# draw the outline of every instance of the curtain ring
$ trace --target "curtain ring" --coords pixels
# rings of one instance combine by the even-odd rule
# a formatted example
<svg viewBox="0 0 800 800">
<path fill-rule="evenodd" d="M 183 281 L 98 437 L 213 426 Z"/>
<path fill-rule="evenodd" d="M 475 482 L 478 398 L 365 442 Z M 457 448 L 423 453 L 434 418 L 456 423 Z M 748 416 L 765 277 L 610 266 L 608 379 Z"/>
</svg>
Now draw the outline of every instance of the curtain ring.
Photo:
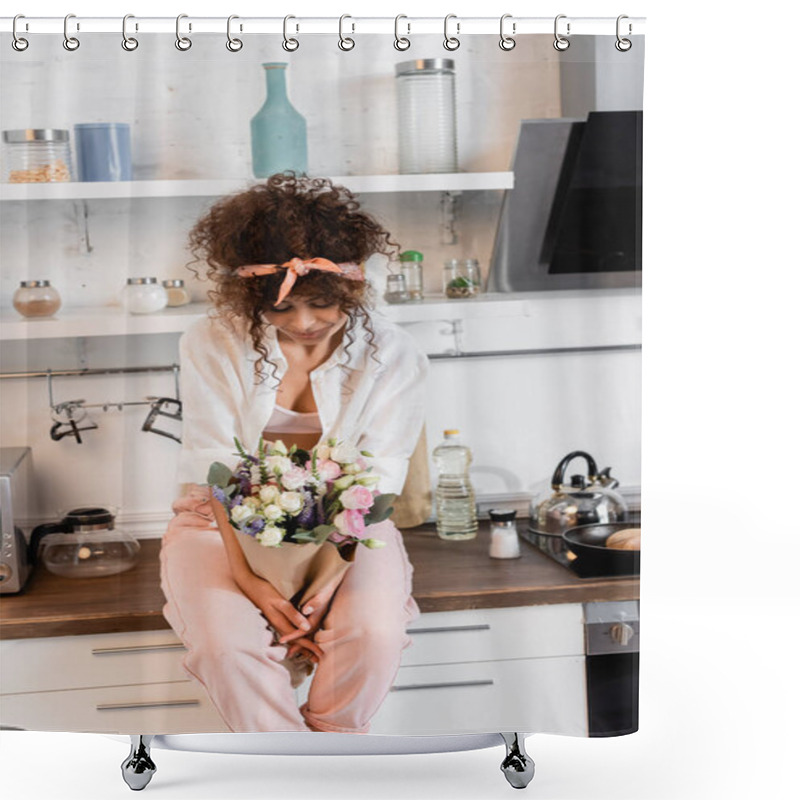
<svg viewBox="0 0 800 800">
<path fill-rule="evenodd" d="M 553 44 L 554 47 L 557 51 L 562 52 L 566 50 L 570 45 L 569 40 L 559 34 L 558 27 L 559 20 L 568 18 L 564 14 L 560 14 L 555 17 L 554 28 L 554 32 L 555 38 Z M 570 23 L 567 21 L 567 35 L 570 35 Z"/>
<path fill-rule="evenodd" d="M 499 46 L 501 50 L 508 51 L 513 50 L 516 45 L 515 39 L 511 36 L 506 35 L 504 31 L 504 24 L 506 19 L 512 18 L 512 14 L 503 14 L 500 20 L 500 37 Z M 516 26 L 515 22 L 512 22 L 512 33 L 516 34 Z"/>
<path fill-rule="evenodd" d="M 226 47 L 231 52 L 237 52 L 242 49 L 243 43 L 241 39 L 231 37 L 231 21 L 234 19 L 239 19 L 238 15 L 232 15 L 228 17 L 227 24 L 227 38 Z M 240 30 L 241 32 L 241 25 Z"/>
<path fill-rule="evenodd" d="M 346 51 L 352 50 L 355 46 L 355 42 L 353 38 L 343 36 L 343 21 L 346 19 L 352 19 L 351 15 L 345 14 L 339 18 L 339 40 L 338 45 L 341 50 Z M 352 31 L 354 34 L 355 28 L 355 24 L 351 22 Z"/>
<path fill-rule="evenodd" d="M 134 18 L 134 15 L 130 14 L 126 14 L 123 18 L 122 27 L 122 33 L 123 39 L 121 45 L 126 51 L 133 51 L 138 47 L 139 43 L 136 38 L 128 36 L 126 28 L 128 19 Z M 138 32 L 138 23 L 135 23 L 135 28 Z"/>
<path fill-rule="evenodd" d="M 25 16 L 20 14 L 14 15 L 12 26 L 12 33 L 13 37 L 12 42 L 12 47 L 19 52 L 26 50 L 29 45 L 28 40 L 18 35 L 17 30 L 17 23 L 18 19 L 25 18 Z M 27 28 L 27 22 L 26 24 L 26 30 Z"/>
<path fill-rule="evenodd" d="M 616 39 L 615 46 L 618 51 L 622 52 L 626 52 L 631 49 L 632 43 L 630 39 L 622 38 L 620 34 L 620 22 L 624 19 L 629 19 L 628 15 L 621 15 L 617 17 L 616 26 Z M 632 34 L 632 25 L 628 22 L 628 34 Z"/>
<path fill-rule="evenodd" d="M 404 51 L 409 49 L 411 45 L 410 39 L 399 36 L 399 19 L 407 19 L 406 15 L 402 14 L 397 16 L 396 15 L 394 30 L 395 36 L 394 47 L 399 51 Z M 407 30 L 407 34 L 410 34 L 410 23 L 406 22 Z"/>
<path fill-rule="evenodd" d="M 64 37 L 63 46 L 66 50 L 71 51 L 77 50 L 80 45 L 80 41 L 75 37 L 68 36 L 68 22 L 70 18 L 75 18 L 77 15 L 69 13 L 64 17 Z M 76 24 L 76 29 L 79 30 L 79 24 Z"/>
<path fill-rule="evenodd" d="M 458 49 L 460 45 L 460 39 L 448 35 L 448 24 L 450 19 L 457 19 L 456 14 L 449 14 L 445 16 L 444 25 L 444 41 L 443 46 L 449 51 L 454 51 Z M 456 21 L 456 33 L 460 33 L 460 23 Z"/>
<path fill-rule="evenodd" d="M 181 35 L 180 30 L 180 22 L 182 18 L 188 18 L 188 14 L 179 14 L 176 19 L 176 38 L 175 45 L 178 50 L 182 51 L 186 51 L 192 47 L 192 40 L 189 38 Z M 191 23 L 189 23 L 189 30 L 191 33 Z"/>
<path fill-rule="evenodd" d="M 292 19 L 296 19 L 296 17 L 292 15 L 288 15 L 284 17 L 283 28 L 283 40 L 282 45 L 283 49 L 289 52 L 292 52 L 298 49 L 299 45 L 299 41 L 295 38 L 289 38 L 287 35 L 288 20 Z M 296 30 L 299 30 L 299 25 L 296 25 Z"/>
</svg>

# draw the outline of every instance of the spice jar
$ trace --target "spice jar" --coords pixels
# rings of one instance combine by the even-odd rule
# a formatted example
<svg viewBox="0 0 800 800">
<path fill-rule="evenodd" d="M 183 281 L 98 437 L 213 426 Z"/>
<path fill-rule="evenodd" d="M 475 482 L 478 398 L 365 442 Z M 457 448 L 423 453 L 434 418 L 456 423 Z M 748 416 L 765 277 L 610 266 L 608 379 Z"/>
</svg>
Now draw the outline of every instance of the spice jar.
<svg viewBox="0 0 800 800">
<path fill-rule="evenodd" d="M 69 140 L 69 131 L 60 129 L 20 129 L 3 131 L 5 169 L 3 179 L 8 183 L 68 182 L 72 180 L 72 169 Z"/>
<path fill-rule="evenodd" d="M 406 285 L 406 280 L 404 274 L 391 274 L 387 276 L 386 289 L 384 297 L 387 303 L 394 304 L 409 302 L 409 295 Z"/>
<path fill-rule="evenodd" d="M 49 280 L 29 280 L 21 282 L 13 297 L 13 306 L 21 315 L 29 318 L 40 317 L 49 317 L 55 314 L 61 306 L 61 299 L 57 290 L 51 286 Z"/>
<path fill-rule="evenodd" d="M 477 259 L 468 259 L 464 260 L 450 259 L 444 263 L 443 283 L 445 295 L 449 298 L 458 299 L 476 297 L 480 292 L 481 283 L 480 268 Z"/>
<path fill-rule="evenodd" d="M 167 307 L 167 292 L 158 282 L 155 277 L 138 277 L 136 278 L 128 278 L 126 286 L 122 294 L 122 304 L 129 313 L 136 314 L 152 313 Z"/>
<path fill-rule="evenodd" d="M 413 250 L 409 250 L 400 254 L 400 269 L 405 278 L 406 286 L 410 301 L 422 301 L 423 297 L 423 257 L 422 253 Z"/>
<path fill-rule="evenodd" d="M 506 511 L 493 509 L 488 512 L 491 521 L 490 538 L 491 536 L 489 555 L 494 558 L 516 558 L 521 556 L 519 541 L 516 525 L 516 510 L 510 510 Z"/>
<path fill-rule="evenodd" d="M 191 302 L 191 298 L 187 289 L 185 288 L 183 279 L 170 279 L 161 281 L 167 295 L 167 307 L 178 307 L 186 305 Z"/>
</svg>

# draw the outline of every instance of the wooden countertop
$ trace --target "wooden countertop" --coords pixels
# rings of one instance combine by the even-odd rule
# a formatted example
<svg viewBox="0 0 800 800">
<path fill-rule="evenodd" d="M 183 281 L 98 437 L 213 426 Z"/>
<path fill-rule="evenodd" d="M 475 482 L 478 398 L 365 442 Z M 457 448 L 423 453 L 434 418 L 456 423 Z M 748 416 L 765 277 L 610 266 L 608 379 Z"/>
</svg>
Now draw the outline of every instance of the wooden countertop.
<svg viewBox="0 0 800 800">
<path fill-rule="evenodd" d="M 581 579 L 522 540 L 520 558 L 504 560 L 489 558 L 488 553 L 490 537 L 488 523 L 481 522 L 477 538 L 465 541 L 444 541 L 437 536 L 433 524 L 404 531 L 404 543 L 414 568 L 413 593 L 422 612 L 598 601 L 639 599 L 639 578 L 631 577 Z M 166 629 L 170 627 L 160 612 L 166 600 L 160 588 L 159 561 L 160 539 L 143 539 L 138 565 L 125 573 L 98 578 L 71 579 L 54 575 L 39 565 L 21 594 L 0 596 L 0 639 L 14 639 Z"/>
</svg>

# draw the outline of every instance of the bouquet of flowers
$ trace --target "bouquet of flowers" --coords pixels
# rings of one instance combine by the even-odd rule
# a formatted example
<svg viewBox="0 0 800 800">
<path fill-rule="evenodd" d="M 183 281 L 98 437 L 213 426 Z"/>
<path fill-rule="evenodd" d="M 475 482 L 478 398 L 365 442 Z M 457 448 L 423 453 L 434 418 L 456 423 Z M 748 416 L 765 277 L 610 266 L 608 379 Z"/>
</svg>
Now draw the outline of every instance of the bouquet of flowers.
<svg viewBox="0 0 800 800">
<path fill-rule="evenodd" d="M 220 462 L 214 462 L 209 469 L 207 480 L 216 503 L 212 503 L 218 526 L 229 525 L 234 530 L 252 571 L 267 580 L 286 598 L 299 608 L 329 582 L 343 573 L 355 557 L 358 543 L 372 549 L 383 547 L 385 542 L 364 536 L 366 526 L 385 520 L 393 511 L 394 494 L 381 494 L 373 488 L 378 482 L 366 460 L 372 455 L 338 439 L 330 439 L 308 451 L 293 446 L 288 449 L 281 440 L 266 444 L 262 438 L 256 455 L 246 453 L 239 440 L 233 438 L 240 460 L 233 471 Z"/>
</svg>

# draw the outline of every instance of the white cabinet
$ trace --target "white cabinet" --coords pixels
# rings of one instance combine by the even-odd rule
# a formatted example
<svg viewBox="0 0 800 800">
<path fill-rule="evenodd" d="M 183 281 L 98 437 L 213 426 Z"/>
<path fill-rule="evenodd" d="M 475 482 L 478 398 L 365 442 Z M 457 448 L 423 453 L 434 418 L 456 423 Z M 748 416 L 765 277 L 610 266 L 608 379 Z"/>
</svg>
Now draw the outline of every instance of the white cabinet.
<svg viewBox="0 0 800 800">
<path fill-rule="evenodd" d="M 395 683 L 372 723 L 373 734 L 451 734 L 501 730 L 547 731 L 579 735 L 587 735 L 582 606 L 578 604 L 426 613 L 409 628 L 413 644 L 405 650 Z M 186 650 L 171 630 L 0 641 L 1 696 L 0 725 L 31 730 L 60 730 L 114 733 L 192 733 L 229 731 L 204 689 L 181 665 Z M 298 706 L 306 700 L 310 679 L 297 689 Z"/>
</svg>

